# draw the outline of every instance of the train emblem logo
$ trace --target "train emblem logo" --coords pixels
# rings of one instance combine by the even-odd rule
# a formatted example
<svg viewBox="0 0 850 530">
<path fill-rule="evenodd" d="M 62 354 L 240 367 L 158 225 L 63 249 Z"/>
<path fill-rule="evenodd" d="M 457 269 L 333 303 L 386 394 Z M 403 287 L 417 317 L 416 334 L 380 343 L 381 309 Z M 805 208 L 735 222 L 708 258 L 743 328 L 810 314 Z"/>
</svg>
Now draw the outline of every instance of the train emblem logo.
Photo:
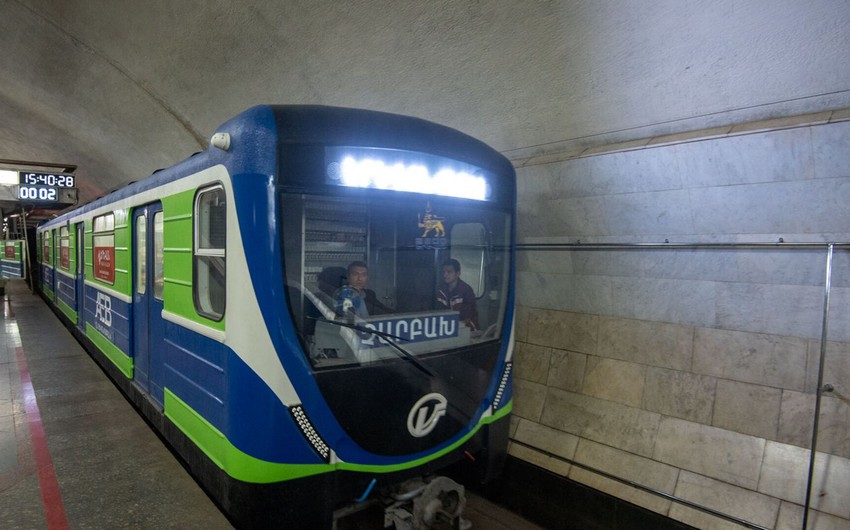
<svg viewBox="0 0 850 530">
<path fill-rule="evenodd" d="M 437 249 L 446 248 L 447 242 L 445 228 L 443 222 L 446 219 L 437 215 L 433 212 L 430 202 L 427 202 L 424 214 L 418 213 L 418 227 L 423 229 L 422 234 L 416 238 L 416 246 L 417 250 L 426 249 Z"/>
<path fill-rule="evenodd" d="M 407 423 L 408 430 L 412 436 L 419 438 L 427 435 L 434 430 L 440 418 L 446 414 L 447 406 L 447 399 L 439 393 L 429 393 L 418 400 L 413 406 L 408 414 Z"/>
<path fill-rule="evenodd" d="M 112 299 L 107 295 L 97 292 L 96 307 L 95 317 L 106 326 L 111 327 L 112 323 Z"/>
</svg>

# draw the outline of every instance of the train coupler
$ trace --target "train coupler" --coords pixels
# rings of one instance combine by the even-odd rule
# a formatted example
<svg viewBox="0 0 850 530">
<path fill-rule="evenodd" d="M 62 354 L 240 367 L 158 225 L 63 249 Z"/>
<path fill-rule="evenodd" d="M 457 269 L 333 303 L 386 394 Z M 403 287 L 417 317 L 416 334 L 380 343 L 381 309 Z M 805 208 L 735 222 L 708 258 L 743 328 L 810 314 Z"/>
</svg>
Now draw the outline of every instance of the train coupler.
<svg viewBox="0 0 850 530">
<path fill-rule="evenodd" d="M 463 486 L 444 476 L 427 477 L 411 479 L 395 487 L 387 498 L 389 503 L 384 509 L 384 529 L 394 526 L 395 530 L 427 530 L 433 528 L 438 524 L 443 525 L 449 524 L 454 530 L 469 530 L 473 525 L 462 517 L 466 504 L 465 490 Z"/>
</svg>

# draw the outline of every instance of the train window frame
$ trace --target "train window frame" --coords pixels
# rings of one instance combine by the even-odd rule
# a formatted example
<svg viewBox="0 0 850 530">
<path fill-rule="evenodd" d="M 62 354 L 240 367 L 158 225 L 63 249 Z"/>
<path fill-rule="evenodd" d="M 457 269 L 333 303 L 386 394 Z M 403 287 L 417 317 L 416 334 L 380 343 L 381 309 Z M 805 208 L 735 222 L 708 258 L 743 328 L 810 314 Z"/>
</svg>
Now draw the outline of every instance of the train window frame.
<svg viewBox="0 0 850 530">
<path fill-rule="evenodd" d="M 153 292 L 154 298 L 160 301 L 164 300 L 164 215 L 161 209 L 153 214 L 153 231 L 154 257 L 153 262 L 154 268 L 153 275 Z"/>
<path fill-rule="evenodd" d="M 461 279 L 471 287 L 476 299 L 480 299 L 486 293 L 487 233 L 485 225 L 479 222 L 464 222 L 454 224 L 451 228 L 451 258 L 455 259 L 461 264 Z M 477 231 L 478 239 L 472 240 L 473 230 Z M 466 277 L 462 274 L 466 271 Z"/>
<path fill-rule="evenodd" d="M 50 230 L 46 230 L 42 235 L 42 261 L 52 267 L 50 246 L 51 242 Z"/>
<path fill-rule="evenodd" d="M 92 232 L 92 267 L 94 279 L 113 286 L 115 282 L 115 231 L 114 212 L 107 213 L 94 217 L 92 223 L 93 227 Z"/>
<path fill-rule="evenodd" d="M 198 189 L 193 202 L 193 299 L 196 312 L 200 315 L 210 320 L 219 322 L 223 319 L 226 312 L 226 283 L 227 275 L 226 266 L 227 196 L 223 186 L 220 183 Z M 221 246 L 214 246 L 209 233 L 202 237 L 202 230 L 209 230 L 211 224 L 209 214 L 211 210 L 204 210 L 204 200 L 211 194 L 219 195 L 223 202 L 215 206 L 223 208 L 224 216 L 221 222 L 221 227 L 223 239 Z M 219 283 L 221 287 L 219 293 L 213 293 L 210 287 Z M 213 277 L 216 270 L 221 277 L 219 281 Z"/>
<path fill-rule="evenodd" d="M 70 271 L 70 239 L 68 226 L 61 226 L 59 230 L 59 264 L 61 268 L 67 271 Z"/>
<path fill-rule="evenodd" d="M 146 294 L 147 274 L 147 219 L 146 215 L 140 215 L 136 217 L 135 236 L 135 246 L 137 254 L 136 259 L 136 269 L 135 273 L 136 285 L 136 293 L 142 295 Z"/>
</svg>

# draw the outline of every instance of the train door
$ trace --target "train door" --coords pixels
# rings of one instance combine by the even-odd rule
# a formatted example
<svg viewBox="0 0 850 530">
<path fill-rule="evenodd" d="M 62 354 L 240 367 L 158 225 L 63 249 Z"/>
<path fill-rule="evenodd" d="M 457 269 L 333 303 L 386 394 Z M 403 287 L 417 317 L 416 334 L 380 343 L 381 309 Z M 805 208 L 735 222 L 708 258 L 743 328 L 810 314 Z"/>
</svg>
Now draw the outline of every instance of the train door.
<svg viewBox="0 0 850 530">
<path fill-rule="evenodd" d="M 55 303 L 58 298 L 58 294 L 57 292 L 58 286 L 56 268 L 59 261 L 57 257 L 59 247 L 58 236 L 58 231 L 55 229 L 51 229 L 50 232 L 50 273 L 49 286 L 51 290 L 51 300 Z"/>
<path fill-rule="evenodd" d="M 84 223 L 80 222 L 75 225 L 76 241 L 76 262 L 75 283 L 77 319 L 77 326 L 81 331 L 85 332 L 85 318 L 84 314 L 85 298 L 85 255 L 84 232 Z"/>
<path fill-rule="evenodd" d="M 135 209 L 133 216 L 133 263 L 134 271 L 133 316 L 134 380 L 156 403 L 162 406 L 163 400 L 163 376 L 162 343 L 164 339 L 164 328 L 161 314 L 163 307 L 163 276 L 162 272 L 163 252 L 163 216 L 161 204 L 157 203 Z"/>
</svg>

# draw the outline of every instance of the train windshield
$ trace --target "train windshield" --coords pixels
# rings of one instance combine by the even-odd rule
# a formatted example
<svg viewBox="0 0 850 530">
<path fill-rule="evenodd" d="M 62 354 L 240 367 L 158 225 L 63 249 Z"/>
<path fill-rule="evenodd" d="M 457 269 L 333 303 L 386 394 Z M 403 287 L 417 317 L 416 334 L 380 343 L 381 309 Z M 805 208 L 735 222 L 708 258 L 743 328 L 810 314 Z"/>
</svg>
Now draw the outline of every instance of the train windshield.
<svg viewBox="0 0 850 530">
<path fill-rule="evenodd" d="M 302 345 L 315 369 L 367 363 L 409 356 L 426 356 L 500 338 L 505 317 L 510 261 L 510 215 L 485 202 L 409 194 L 386 194 L 340 198 L 283 193 L 282 200 L 284 263 L 290 308 Z"/>
</svg>

